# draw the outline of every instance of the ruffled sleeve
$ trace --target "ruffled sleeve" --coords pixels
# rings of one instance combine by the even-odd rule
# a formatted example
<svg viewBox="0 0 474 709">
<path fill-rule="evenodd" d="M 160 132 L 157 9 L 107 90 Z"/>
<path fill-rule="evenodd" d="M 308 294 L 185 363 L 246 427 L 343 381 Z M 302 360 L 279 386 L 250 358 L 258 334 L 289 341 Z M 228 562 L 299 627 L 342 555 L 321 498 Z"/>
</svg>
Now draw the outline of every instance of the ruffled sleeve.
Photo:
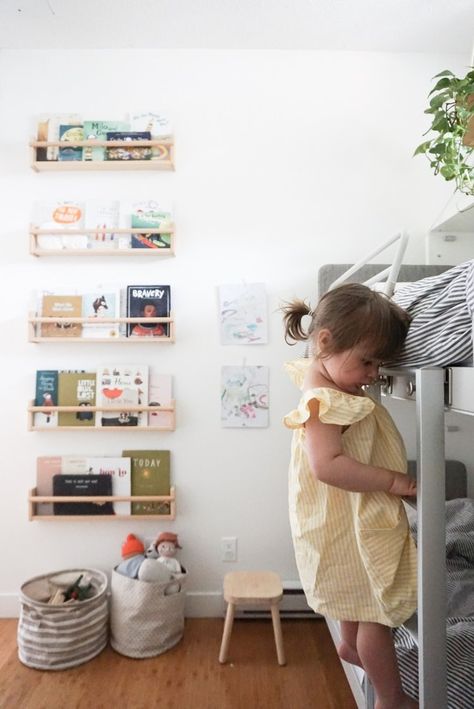
<svg viewBox="0 0 474 709">
<path fill-rule="evenodd" d="M 324 423 L 346 426 L 360 421 L 373 411 L 375 404 L 370 398 L 350 395 L 335 389 L 322 387 L 323 388 L 313 388 L 305 392 L 300 401 L 299 406 L 284 417 L 284 424 L 291 429 L 301 428 L 310 417 L 309 402 L 313 399 L 319 400 L 319 419 Z"/>
<path fill-rule="evenodd" d="M 289 375 L 291 381 L 301 390 L 303 387 L 304 378 L 309 367 L 312 361 L 310 357 L 306 358 L 301 358 L 296 360 L 285 362 L 284 367 Z"/>
</svg>

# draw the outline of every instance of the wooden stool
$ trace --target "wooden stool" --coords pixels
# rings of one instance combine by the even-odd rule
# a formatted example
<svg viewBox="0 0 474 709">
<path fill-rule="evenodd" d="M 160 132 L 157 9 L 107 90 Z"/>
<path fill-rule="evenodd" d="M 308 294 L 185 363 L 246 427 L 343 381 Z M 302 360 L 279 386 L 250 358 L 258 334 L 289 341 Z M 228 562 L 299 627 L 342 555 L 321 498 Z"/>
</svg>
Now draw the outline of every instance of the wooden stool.
<svg viewBox="0 0 474 709">
<path fill-rule="evenodd" d="M 283 595 L 283 590 L 280 578 L 276 573 L 268 571 L 242 571 L 225 574 L 223 587 L 224 591 L 224 599 L 228 603 L 219 657 L 220 664 L 226 662 L 233 624 L 235 607 L 239 605 L 270 606 L 278 661 L 279 665 L 286 665 L 284 652 L 279 610 L 279 604 Z"/>
</svg>

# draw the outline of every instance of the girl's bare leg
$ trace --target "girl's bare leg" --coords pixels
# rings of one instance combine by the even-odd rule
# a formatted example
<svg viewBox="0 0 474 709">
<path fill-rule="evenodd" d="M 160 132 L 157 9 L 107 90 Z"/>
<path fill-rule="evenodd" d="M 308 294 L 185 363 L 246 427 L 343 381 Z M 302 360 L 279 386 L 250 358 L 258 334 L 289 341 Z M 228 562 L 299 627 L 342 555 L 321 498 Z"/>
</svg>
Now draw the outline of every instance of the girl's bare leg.
<svg viewBox="0 0 474 709">
<path fill-rule="evenodd" d="M 363 667 L 357 651 L 357 636 L 359 623 L 356 621 L 341 621 L 340 626 L 342 639 L 337 648 L 338 654 L 341 659 L 349 663 Z"/>
<path fill-rule="evenodd" d="M 418 707 L 418 703 L 405 694 L 402 687 L 394 645 L 390 628 L 377 623 L 360 622 L 357 634 L 357 651 L 363 666 L 375 690 L 376 698 L 375 709 L 414 709 Z"/>
</svg>

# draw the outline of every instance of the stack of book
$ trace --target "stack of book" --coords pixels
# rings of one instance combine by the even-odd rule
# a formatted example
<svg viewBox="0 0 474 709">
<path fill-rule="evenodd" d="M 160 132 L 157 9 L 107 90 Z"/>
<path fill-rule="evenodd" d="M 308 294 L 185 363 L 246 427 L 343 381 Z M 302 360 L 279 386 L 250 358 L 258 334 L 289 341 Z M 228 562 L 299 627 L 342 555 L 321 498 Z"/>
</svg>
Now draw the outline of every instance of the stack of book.
<svg viewBox="0 0 474 709">
<path fill-rule="evenodd" d="M 170 496 L 170 450 L 124 450 L 121 457 L 95 457 L 66 455 L 62 456 L 42 456 L 37 458 L 36 495 L 48 497 L 103 496 L 125 497 L 136 496 Z M 95 502 L 94 501 L 37 503 L 37 515 L 170 515 L 170 502 L 118 501 Z"/>
<path fill-rule="evenodd" d="M 44 291 L 37 295 L 37 317 L 51 317 L 51 321 L 41 323 L 40 333 L 42 337 L 54 338 L 59 337 L 82 337 L 87 339 L 102 338 L 116 338 L 121 335 L 128 337 L 160 337 L 169 338 L 171 331 L 169 322 L 156 322 L 156 318 L 169 318 L 171 314 L 171 290 L 169 285 L 144 284 L 146 285 L 128 285 L 123 292 L 116 286 L 99 286 L 96 290 L 80 293 L 71 289 L 62 289 L 56 292 Z M 124 310 L 127 318 L 141 318 L 135 322 L 128 323 L 122 328 L 119 321 Z"/>
<path fill-rule="evenodd" d="M 37 123 L 37 140 L 43 142 L 71 142 L 71 146 L 66 145 L 62 146 L 51 145 L 37 149 L 37 161 L 83 161 L 124 160 L 128 161 L 139 160 L 162 160 L 168 157 L 168 150 L 164 145 L 151 146 L 136 144 L 145 141 L 165 139 L 172 137 L 172 128 L 170 120 L 166 115 L 154 112 L 135 112 L 123 120 L 107 120 L 83 119 L 78 113 L 64 114 L 52 114 L 40 116 Z M 122 141 L 128 144 L 121 146 L 80 146 L 74 145 L 85 141 Z"/>
<path fill-rule="evenodd" d="M 171 249 L 172 215 L 170 210 L 161 206 L 156 200 L 141 200 L 121 203 L 117 200 L 90 200 L 82 201 L 66 200 L 34 203 L 31 215 L 31 229 L 38 232 L 37 241 L 38 247 L 44 250 L 151 249 Z M 131 233 L 123 232 L 128 228 L 141 231 Z M 161 230 L 161 233 L 151 233 L 147 230 Z"/>
<path fill-rule="evenodd" d="M 108 365 L 98 368 L 96 372 L 48 370 L 37 370 L 36 375 L 35 407 L 44 407 L 44 411 L 34 412 L 33 425 L 37 428 L 69 426 L 80 427 L 99 427 L 114 426 L 118 427 L 143 426 L 150 426 L 168 429 L 173 427 L 173 413 L 169 411 L 159 411 L 160 407 L 170 407 L 172 400 L 172 375 L 161 374 L 146 365 Z M 81 411 L 51 411 L 51 407 L 80 407 Z M 156 407 L 156 411 L 136 412 L 136 406 Z M 97 414 L 87 410 L 91 407 L 101 407 Z"/>
</svg>

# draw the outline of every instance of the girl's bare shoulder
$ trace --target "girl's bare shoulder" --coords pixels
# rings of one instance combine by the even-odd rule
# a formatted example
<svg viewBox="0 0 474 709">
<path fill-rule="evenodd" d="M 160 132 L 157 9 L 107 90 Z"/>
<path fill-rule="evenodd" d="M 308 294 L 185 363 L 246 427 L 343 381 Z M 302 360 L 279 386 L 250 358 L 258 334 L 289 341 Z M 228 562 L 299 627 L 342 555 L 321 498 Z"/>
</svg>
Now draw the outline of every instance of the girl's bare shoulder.
<svg viewBox="0 0 474 709">
<path fill-rule="evenodd" d="M 326 377 L 318 365 L 317 360 L 311 364 L 306 373 L 303 384 L 303 393 L 314 388 L 331 388 L 340 391 L 333 381 Z"/>
</svg>

